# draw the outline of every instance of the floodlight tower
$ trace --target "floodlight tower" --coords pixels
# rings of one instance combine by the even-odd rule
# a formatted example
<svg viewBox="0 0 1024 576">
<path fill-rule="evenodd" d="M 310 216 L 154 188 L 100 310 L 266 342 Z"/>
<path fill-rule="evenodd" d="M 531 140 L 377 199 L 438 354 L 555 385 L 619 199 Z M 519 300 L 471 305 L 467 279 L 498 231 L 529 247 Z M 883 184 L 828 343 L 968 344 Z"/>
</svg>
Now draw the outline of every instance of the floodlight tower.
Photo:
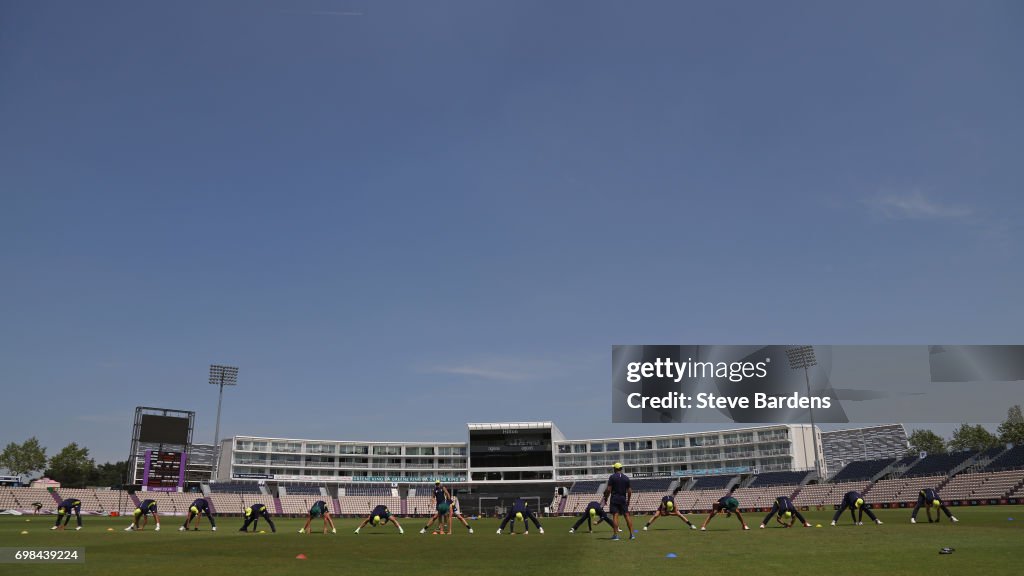
<svg viewBox="0 0 1024 576">
<path fill-rule="evenodd" d="M 805 373 L 805 380 L 807 391 L 809 406 L 809 414 L 812 436 L 812 442 L 814 449 L 814 457 L 815 473 L 820 481 L 821 475 L 821 471 L 819 453 L 813 413 L 813 405 L 810 401 L 811 394 L 809 380 L 809 368 L 818 364 L 815 356 L 813 346 L 800 346 L 789 349 L 786 353 L 791 369 L 803 369 Z"/>
<path fill-rule="evenodd" d="M 219 432 L 223 392 L 224 386 L 237 386 L 238 368 L 234 367 L 219 365 L 210 365 L 209 382 L 210 384 L 219 386 L 219 392 L 215 431 L 214 452 L 213 479 L 215 479 L 218 471 L 220 458 Z"/>
</svg>

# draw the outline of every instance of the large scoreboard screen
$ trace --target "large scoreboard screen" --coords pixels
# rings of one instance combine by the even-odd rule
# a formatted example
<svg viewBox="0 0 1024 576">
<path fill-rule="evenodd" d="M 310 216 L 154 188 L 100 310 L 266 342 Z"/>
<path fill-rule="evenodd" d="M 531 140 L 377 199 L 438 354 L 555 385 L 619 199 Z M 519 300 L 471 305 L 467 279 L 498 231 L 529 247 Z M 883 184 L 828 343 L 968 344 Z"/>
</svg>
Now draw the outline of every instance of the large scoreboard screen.
<svg viewBox="0 0 1024 576">
<path fill-rule="evenodd" d="M 145 464 L 143 482 L 146 490 L 153 491 L 165 491 L 169 492 L 176 491 L 184 485 L 186 453 L 182 452 L 147 450 L 145 454 Z"/>
<path fill-rule="evenodd" d="M 473 468 L 490 467 L 549 467 L 553 466 L 552 447 L 552 436 L 550 428 L 502 428 L 485 430 L 475 429 L 470 430 L 469 439 L 470 463 Z"/>
</svg>

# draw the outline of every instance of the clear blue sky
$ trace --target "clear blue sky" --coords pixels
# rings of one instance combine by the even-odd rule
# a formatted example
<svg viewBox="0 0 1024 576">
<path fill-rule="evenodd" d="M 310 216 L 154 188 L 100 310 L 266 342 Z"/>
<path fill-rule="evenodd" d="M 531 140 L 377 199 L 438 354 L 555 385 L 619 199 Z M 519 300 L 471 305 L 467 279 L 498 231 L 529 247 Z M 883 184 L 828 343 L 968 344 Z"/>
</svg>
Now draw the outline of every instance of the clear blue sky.
<svg viewBox="0 0 1024 576">
<path fill-rule="evenodd" d="M 610 346 L 617 343 L 1020 343 L 1024 312 L 1021 302 L 1024 151 L 1024 4 L 1017 2 L 911 2 L 295 1 L 141 2 L 0 0 L 0 381 L 3 391 L 0 443 L 36 435 L 54 452 L 71 440 L 87 445 L 99 461 L 125 458 L 135 405 L 197 410 L 197 441 L 212 441 L 217 389 L 206 384 L 209 363 L 239 365 L 241 385 L 227 393 L 221 433 L 380 440 L 463 439 L 466 421 L 553 419 L 571 438 L 674 431 L 673 427 L 610 425 Z"/>
</svg>

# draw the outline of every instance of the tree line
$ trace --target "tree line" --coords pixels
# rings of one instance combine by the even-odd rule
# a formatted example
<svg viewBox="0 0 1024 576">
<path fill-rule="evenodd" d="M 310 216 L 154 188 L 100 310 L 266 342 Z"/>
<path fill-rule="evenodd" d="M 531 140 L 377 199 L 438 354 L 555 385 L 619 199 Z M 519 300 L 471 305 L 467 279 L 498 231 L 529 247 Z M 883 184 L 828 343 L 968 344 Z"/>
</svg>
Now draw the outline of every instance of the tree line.
<svg viewBox="0 0 1024 576">
<path fill-rule="evenodd" d="M 88 486 L 119 488 L 124 482 L 127 469 L 127 461 L 98 464 L 89 456 L 89 449 L 72 442 L 50 458 L 46 456 L 47 449 L 40 444 L 37 438 L 32 437 L 21 443 L 9 442 L 0 454 L 0 467 L 19 477 L 31 476 L 42 470 L 44 476 L 60 482 L 63 487 L 80 488 Z"/>
<path fill-rule="evenodd" d="M 962 424 L 954 430 L 952 437 L 948 441 L 929 429 L 915 429 L 909 436 L 910 454 L 916 454 L 923 451 L 929 454 L 941 454 L 953 451 L 975 450 L 979 451 L 1009 444 L 1024 445 L 1024 416 L 1020 405 L 1015 405 L 1008 410 L 1007 419 L 998 426 L 996 433 L 991 432 L 981 425 Z"/>
</svg>

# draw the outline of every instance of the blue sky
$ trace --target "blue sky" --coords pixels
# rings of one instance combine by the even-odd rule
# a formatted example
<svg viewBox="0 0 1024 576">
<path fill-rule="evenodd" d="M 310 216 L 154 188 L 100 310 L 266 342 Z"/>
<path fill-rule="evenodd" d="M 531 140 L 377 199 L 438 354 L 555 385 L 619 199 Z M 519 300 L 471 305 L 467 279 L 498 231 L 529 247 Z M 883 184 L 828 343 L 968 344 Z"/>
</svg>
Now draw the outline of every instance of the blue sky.
<svg viewBox="0 0 1024 576">
<path fill-rule="evenodd" d="M 1018 2 L 381 2 L 373 1 L 65 2 L 0 0 L 0 374 L 4 403 L 0 443 L 36 435 L 54 452 L 73 439 L 88 446 L 99 460 L 124 459 L 135 405 L 197 410 L 197 440 L 212 441 L 217 390 L 205 383 L 209 363 L 240 365 L 240 385 L 226 394 L 222 433 L 342 439 L 463 439 L 467 421 L 552 419 L 572 438 L 673 431 L 669 426 L 610 425 L 610 346 L 619 343 L 1019 343 L 1021 331 L 1024 103 L 1024 5 Z"/>
</svg>

